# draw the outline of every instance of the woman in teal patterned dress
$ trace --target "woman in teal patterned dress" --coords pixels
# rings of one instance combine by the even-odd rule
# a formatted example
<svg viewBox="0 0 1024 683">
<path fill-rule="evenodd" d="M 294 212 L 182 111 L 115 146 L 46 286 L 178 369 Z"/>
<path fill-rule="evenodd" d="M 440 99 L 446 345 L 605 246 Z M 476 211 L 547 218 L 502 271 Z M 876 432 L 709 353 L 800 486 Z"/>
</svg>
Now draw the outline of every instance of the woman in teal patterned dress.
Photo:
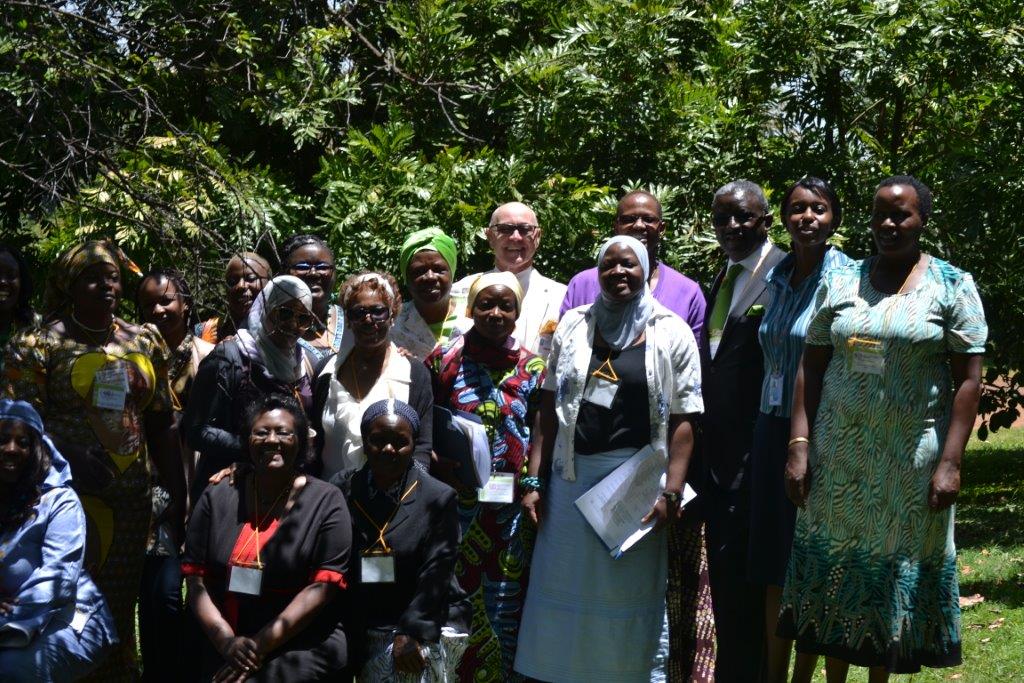
<svg viewBox="0 0 1024 683">
<path fill-rule="evenodd" d="M 958 494 L 960 461 L 977 412 L 982 358 L 987 332 L 982 306 L 971 275 L 920 251 L 919 239 L 931 210 L 930 190 L 911 176 L 899 176 L 885 180 L 876 191 L 871 226 L 879 255 L 829 272 L 817 293 L 818 310 L 809 328 L 794 401 L 786 476 L 787 493 L 799 509 L 780 613 L 779 636 L 796 639 L 797 651 L 826 655 L 830 681 L 844 680 L 849 664 L 870 667 L 871 682 L 886 681 L 889 673 L 913 673 L 924 667 L 954 666 L 961 662 L 960 621 L 952 506 Z"/>
</svg>

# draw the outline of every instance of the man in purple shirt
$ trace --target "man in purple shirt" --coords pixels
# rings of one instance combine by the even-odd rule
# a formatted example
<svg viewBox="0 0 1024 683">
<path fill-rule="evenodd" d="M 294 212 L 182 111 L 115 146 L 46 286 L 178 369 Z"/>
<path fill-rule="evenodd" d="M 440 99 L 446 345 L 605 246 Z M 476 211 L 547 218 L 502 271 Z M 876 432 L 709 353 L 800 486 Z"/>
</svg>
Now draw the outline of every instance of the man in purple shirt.
<svg viewBox="0 0 1024 683">
<path fill-rule="evenodd" d="M 651 193 L 641 191 L 627 193 L 619 202 L 613 227 L 616 234 L 635 237 L 647 246 L 650 263 L 657 265 L 652 270 L 649 282 L 654 298 L 689 324 L 696 338 L 700 339 L 705 313 L 705 298 L 697 283 L 658 260 L 660 239 L 666 228 L 660 203 Z M 568 290 L 560 308 L 560 318 L 567 310 L 595 302 L 600 292 L 596 267 L 577 273 L 569 283 Z"/>
</svg>

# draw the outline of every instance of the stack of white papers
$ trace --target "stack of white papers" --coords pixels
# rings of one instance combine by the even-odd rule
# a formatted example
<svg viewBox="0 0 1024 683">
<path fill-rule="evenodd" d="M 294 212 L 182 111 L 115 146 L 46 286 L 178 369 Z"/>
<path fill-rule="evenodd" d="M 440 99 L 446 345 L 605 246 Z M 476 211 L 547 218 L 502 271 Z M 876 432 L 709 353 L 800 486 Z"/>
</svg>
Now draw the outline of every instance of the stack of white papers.
<svg viewBox="0 0 1024 683">
<path fill-rule="evenodd" d="M 663 491 L 667 459 L 662 451 L 656 451 L 648 444 L 576 500 L 575 504 L 611 552 L 612 557 L 618 557 L 630 549 L 653 529 L 654 521 L 641 525 L 641 520 L 651 509 Z M 687 483 L 684 488 L 681 504 L 685 506 L 697 495 Z"/>
</svg>

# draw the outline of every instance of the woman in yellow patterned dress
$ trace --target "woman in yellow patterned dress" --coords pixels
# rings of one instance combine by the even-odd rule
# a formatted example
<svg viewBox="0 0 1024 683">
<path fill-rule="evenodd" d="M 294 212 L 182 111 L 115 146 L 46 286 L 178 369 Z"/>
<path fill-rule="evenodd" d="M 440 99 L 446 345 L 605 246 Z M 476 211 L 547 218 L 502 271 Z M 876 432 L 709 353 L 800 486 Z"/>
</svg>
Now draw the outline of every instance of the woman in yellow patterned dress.
<svg viewBox="0 0 1024 683">
<path fill-rule="evenodd" d="M 121 266 L 126 260 L 118 248 L 107 242 L 92 241 L 68 250 L 53 267 L 47 291 L 46 309 L 49 314 L 44 324 L 19 332 L 7 348 L 4 389 L 13 398 L 29 401 L 46 419 L 51 436 L 71 465 L 73 484 L 85 508 L 87 524 L 86 567 L 109 602 L 121 644 L 93 675 L 95 680 L 110 681 L 136 679 L 134 610 L 143 566 L 151 513 L 149 457 L 157 465 L 161 478 L 173 499 L 167 516 L 173 523 L 175 543 L 180 542 L 183 524 L 184 479 L 175 439 L 169 438 L 172 417 L 167 377 L 168 349 L 153 325 L 137 326 L 115 317 L 122 293 Z"/>
</svg>

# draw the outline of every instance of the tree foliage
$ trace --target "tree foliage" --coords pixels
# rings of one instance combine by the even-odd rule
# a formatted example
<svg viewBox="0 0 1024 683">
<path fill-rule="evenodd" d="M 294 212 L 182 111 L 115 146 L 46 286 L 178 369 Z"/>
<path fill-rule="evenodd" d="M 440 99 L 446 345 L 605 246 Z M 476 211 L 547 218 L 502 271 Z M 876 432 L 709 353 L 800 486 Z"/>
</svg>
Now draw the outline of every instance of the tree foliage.
<svg viewBox="0 0 1024 683">
<path fill-rule="evenodd" d="M 39 264 L 86 234 L 114 235 L 141 264 L 177 263 L 194 278 L 204 304 L 217 305 L 219 262 L 231 250 L 254 247 L 272 257 L 281 238 L 302 229 L 322 232 L 337 250 L 341 271 L 395 266 L 402 235 L 420 227 L 441 226 L 458 239 L 466 269 L 487 265 L 482 230 L 494 205 L 515 198 L 533 204 L 544 226 L 543 269 L 563 280 L 590 261 L 597 241 L 608 232 L 616 195 L 626 188 L 649 187 L 661 197 L 671 222 L 664 258 L 707 283 L 717 256 L 707 216 L 712 190 L 734 177 L 753 178 L 774 197 L 803 174 L 823 175 L 838 187 L 848 210 L 840 239 L 855 257 L 870 253 L 867 219 L 875 183 L 890 173 L 915 173 L 934 188 L 937 206 L 927 237 L 929 250 L 976 274 L 993 327 L 984 407 L 991 429 L 1009 425 L 1022 399 L 1016 372 L 1024 359 L 1024 312 L 1014 277 L 1024 263 L 1016 200 L 1022 188 L 1024 10 L 1014 0 L 403 0 L 191 0 L 4 0 L 0 16 L 0 230 L 31 247 Z"/>
</svg>

